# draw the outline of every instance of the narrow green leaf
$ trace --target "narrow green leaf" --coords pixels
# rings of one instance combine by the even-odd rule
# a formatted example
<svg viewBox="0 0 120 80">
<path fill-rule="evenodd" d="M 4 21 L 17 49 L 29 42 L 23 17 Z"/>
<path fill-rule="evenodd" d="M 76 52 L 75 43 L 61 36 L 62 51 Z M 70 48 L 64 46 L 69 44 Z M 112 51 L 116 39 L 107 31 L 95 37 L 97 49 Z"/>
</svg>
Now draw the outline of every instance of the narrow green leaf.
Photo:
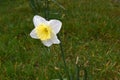
<svg viewBox="0 0 120 80">
<path fill-rule="evenodd" d="M 65 10 L 65 8 L 55 0 L 51 0 L 61 8 L 64 10 Z"/>
<path fill-rule="evenodd" d="M 34 13 L 38 13 L 37 8 L 35 4 L 35 1 L 33 0 L 29 0 L 31 8 L 33 9 Z"/>
</svg>

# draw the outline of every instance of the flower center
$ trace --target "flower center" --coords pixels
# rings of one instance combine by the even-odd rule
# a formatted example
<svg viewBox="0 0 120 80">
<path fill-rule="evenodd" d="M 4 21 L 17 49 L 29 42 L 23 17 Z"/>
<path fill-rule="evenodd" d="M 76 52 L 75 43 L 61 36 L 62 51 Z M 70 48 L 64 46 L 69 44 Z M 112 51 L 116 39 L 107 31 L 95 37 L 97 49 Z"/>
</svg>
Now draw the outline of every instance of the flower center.
<svg viewBox="0 0 120 80">
<path fill-rule="evenodd" d="M 40 25 L 39 26 L 35 28 L 36 33 L 39 39 L 40 38 L 42 40 L 47 40 L 51 38 L 52 30 L 48 25 L 42 24 Z"/>
</svg>

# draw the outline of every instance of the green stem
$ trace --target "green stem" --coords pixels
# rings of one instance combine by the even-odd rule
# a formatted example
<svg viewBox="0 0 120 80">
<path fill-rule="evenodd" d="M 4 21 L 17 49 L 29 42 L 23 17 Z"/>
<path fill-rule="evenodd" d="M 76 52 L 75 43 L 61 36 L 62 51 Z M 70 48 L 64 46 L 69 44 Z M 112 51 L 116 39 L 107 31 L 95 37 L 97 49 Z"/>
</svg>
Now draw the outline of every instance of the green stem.
<svg viewBox="0 0 120 80">
<path fill-rule="evenodd" d="M 64 68 L 68 77 L 69 80 L 73 80 L 72 79 L 69 72 L 66 64 L 65 57 L 62 45 L 62 41 L 60 44 L 61 56 L 64 64 Z M 59 39 L 61 38 L 59 37 L 58 35 Z"/>
<path fill-rule="evenodd" d="M 79 77 L 79 66 L 80 65 L 76 64 L 76 80 L 80 80 Z"/>
<path fill-rule="evenodd" d="M 44 10 L 45 14 L 45 17 L 48 21 L 49 17 L 49 1 L 47 0 L 45 0 L 45 12 Z"/>
<path fill-rule="evenodd" d="M 84 79 L 82 80 L 87 80 L 87 71 L 84 67 Z"/>
</svg>

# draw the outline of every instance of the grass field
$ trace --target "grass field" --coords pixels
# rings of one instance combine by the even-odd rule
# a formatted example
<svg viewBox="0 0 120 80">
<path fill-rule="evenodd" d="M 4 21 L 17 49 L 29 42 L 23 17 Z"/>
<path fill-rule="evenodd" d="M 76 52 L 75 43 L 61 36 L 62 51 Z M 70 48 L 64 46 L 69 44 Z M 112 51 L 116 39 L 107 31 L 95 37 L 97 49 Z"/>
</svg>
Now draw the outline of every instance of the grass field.
<svg viewBox="0 0 120 80">
<path fill-rule="evenodd" d="M 59 0 L 59 2 L 67 9 L 64 11 L 65 17 L 61 18 L 60 18 L 63 23 L 63 25 L 62 29 L 59 34 L 60 34 L 61 40 L 63 44 L 63 47 L 66 59 L 67 65 L 69 68 L 71 75 L 75 78 L 76 71 L 75 63 L 76 57 L 79 56 L 79 63 L 81 66 L 80 71 L 80 76 L 82 79 L 83 75 L 83 71 L 81 68 L 86 68 L 87 72 L 88 80 L 120 80 L 120 4 L 119 0 L 117 1 L 119 2 L 112 0 Z M 57 79 L 58 77 L 57 71 L 53 68 L 56 66 L 60 68 L 61 75 L 62 73 L 64 78 L 66 76 L 65 72 L 63 68 L 63 63 L 60 54 L 59 45 L 52 45 L 49 49 L 43 46 L 43 45 L 40 40 L 36 40 L 31 38 L 29 34 L 34 27 L 32 20 L 32 19 L 34 15 L 32 10 L 29 4 L 28 0 L 0 0 L 0 80 L 46 80 Z M 50 18 L 54 18 L 58 17 L 55 14 L 54 16 L 50 16 Z"/>
</svg>

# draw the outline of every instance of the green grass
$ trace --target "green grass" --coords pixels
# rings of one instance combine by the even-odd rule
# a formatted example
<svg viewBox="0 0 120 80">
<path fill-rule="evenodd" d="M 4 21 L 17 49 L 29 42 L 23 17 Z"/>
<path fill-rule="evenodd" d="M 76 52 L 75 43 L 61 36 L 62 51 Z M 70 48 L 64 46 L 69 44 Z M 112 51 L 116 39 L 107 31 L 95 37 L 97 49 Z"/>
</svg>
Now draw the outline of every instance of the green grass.
<svg viewBox="0 0 120 80">
<path fill-rule="evenodd" d="M 63 25 L 62 29 L 60 33 L 61 37 L 61 40 L 63 44 L 63 48 L 65 53 L 66 61 L 71 73 L 71 75 L 75 75 L 75 60 L 78 55 L 79 57 L 79 63 L 82 67 L 87 69 L 88 79 L 89 80 L 119 80 L 120 78 L 120 4 L 119 2 L 115 2 L 111 0 L 59 0 L 59 1 L 66 9 L 66 11 L 64 11 L 65 17 L 61 19 L 63 23 Z M 32 19 L 34 15 L 31 9 L 27 0 L 12 0 L 14 1 L 8 0 L 1 0 L 0 3 L 0 80 L 49 80 L 58 78 L 58 76 L 57 71 L 53 68 L 56 66 L 60 68 L 60 71 L 63 76 L 66 77 L 62 60 L 60 54 L 59 45 L 52 45 L 49 49 L 43 46 L 43 45 L 40 40 L 36 40 L 31 38 L 29 34 L 34 27 L 32 20 Z M 83 70 L 80 70 L 80 77 L 83 77 Z M 55 18 L 58 16 L 52 15 L 51 14 L 50 18 Z"/>
</svg>

